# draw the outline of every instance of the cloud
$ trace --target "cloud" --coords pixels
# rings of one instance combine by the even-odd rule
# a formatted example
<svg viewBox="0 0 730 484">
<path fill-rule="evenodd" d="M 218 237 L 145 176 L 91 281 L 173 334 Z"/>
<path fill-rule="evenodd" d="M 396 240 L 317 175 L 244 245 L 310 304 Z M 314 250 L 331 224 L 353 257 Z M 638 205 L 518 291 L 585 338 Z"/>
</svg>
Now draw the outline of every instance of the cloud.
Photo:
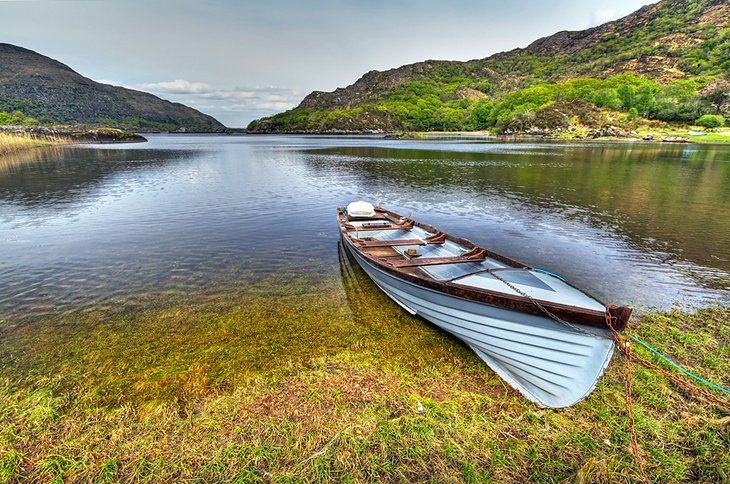
<svg viewBox="0 0 730 484">
<path fill-rule="evenodd" d="M 191 82 L 184 80 L 175 80 L 173 81 L 167 81 L 152 83 L 144 83 L 139 85 L 140 89 L 145 91 L 154 92 L 174 94 L 195 94 L 209 92 L 213 90 L 211 86 L 205 83 L 199 82 Z"/>
<path fill-rule="evenodd" d="M 277 87 L 252 87 L 218 88 L 202 82 L 193 82 L 179 79 L 171 81 L 163 81 L 130 85 L 110 80 L 98 80 L 97 82 L 119 86 L 151 93 L 168 100 L 182 103 L 214 116 L 225 124 L 233 126 L 243 125 L 256 118 L 273 114 L 290 109 L 297 105 L 303 97 L 303 93 L 293 89 Z"/>
</svg>

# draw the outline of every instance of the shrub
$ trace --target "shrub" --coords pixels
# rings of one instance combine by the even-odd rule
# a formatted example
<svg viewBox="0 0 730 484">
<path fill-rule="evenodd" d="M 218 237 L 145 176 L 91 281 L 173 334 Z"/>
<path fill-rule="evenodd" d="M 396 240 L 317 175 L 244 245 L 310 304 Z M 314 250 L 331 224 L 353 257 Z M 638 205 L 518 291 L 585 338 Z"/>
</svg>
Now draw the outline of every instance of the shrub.
<svg viewBox="0 0 730 484">
<path fill-rule="evenodd" d="M 538 111 L 535 116 L 534 123 L 535 126 L 542 129 L 549 129 L 553 130 L 558 128 L 565 129 L 569 127 L 569 118 L 565 113 L 561 111 L 560 107 L 554 104 L 546 107 Z"/>
<path fill-rule="evenodd" d="M 724 117 L 720 115 L 706 114 L 695 120 L 695 124 L 707 128 L 716 128 L 724 126 L 725 122 Z"/>
<path fill-rule="evenodd" d="M 18 110 L 15 110 L 9 113 L 7 112 L 0 112 L 0 125 L 10 125 L 21 126 L 38 124 L 37 120 L 31 117 L 27 116 L 22 112 Z"/>
</svg>

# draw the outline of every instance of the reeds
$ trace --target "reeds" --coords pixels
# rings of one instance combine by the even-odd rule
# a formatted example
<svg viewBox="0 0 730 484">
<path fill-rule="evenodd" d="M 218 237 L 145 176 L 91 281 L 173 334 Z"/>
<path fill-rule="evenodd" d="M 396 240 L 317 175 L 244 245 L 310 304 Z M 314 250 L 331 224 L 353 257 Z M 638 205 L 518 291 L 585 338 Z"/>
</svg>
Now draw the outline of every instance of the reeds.
<svg viewBox="0 0 730 484">
<path fill-rule="evenodd" d="M 0 156 L 14 153 L 36 147 L 48 145 L 54 142 L 55 140 L 37 139 L 26 133 L 14 133 L 0 132 Z"/>
</svg>

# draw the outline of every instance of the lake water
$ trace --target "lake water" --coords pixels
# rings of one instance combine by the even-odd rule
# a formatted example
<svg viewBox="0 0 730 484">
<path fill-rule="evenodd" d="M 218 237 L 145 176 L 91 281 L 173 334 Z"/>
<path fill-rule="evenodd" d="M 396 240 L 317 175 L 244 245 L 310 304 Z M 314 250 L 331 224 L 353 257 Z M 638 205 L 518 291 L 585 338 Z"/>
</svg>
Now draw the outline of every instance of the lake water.
<svg viewBox="0 0 730 484">
<path fill-rule="evenodd" d="M 147 144 L 103 145 L 43 149 L 0 161 L 0 322 L 76 311 L 141 306 L 157 298 L 183 294 L 193 305 L 196 295 L 216 291 L 235 291 L 243 284 L 276 274 L 281 279 L 307 274 L 328 278 L 340 278 L 335 208 L 378 193 L 384 206 L 529 264 L 557 273 L 605 301 L 647 308 L 668 308 L 675 304 L 700 306 L 730 301 L 730 146 L 597 142 L 573 143 L 457 139 L 417 141 L 354 137 L 151 135 Z"/>
</svg>

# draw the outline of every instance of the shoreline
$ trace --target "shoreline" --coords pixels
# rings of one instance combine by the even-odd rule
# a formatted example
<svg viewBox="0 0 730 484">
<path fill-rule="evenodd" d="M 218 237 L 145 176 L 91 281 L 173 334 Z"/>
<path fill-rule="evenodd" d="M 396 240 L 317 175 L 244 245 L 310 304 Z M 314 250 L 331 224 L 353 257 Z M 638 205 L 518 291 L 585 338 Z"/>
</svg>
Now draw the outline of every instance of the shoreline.
<svg viewBox="0 0 730 484">
<path fill-rule="evenodd" d="M 689 129 L 638 129 L 635 134 L 621 135 L 609 135 L 591 136 L 584 132 L 580 133 L 563 131 L 559 132 L 551 132 L 538 134 L 534 133 L 521 133 L 499 134 L 487 131 L 428 132 L 397 133 L 385 135 L 391 139 L 418 139 L 423 140 L 443 138 L 505 139 L 522 140 L 536 140 L 578 142 L 606 141 L 627 142 L 657 143 L 690 143 L 713 144 L 730 144 L 730 129 L 724 129 L 708 133 L 704 136 L 693 136 L 688 133 Z M 649 140 L 643 138 L 647 135 L 652 135 L 653 139 Z"/>
<path fill-rule="evenodd" d="M 49 163 L 18 171 L 4 187 L 21 186 L 21 192 L 9 192 L 11 203 L 31 203 L 9 212 L 12 227 L 17 212 L 21 230 L 9 230 L 8 240 L 21 240 L 17 247 L 36 259 L 15 271 L 13 244 L 7 258 L 17 278 L 8 278 L 9 295 L 0 328 L 0 482 L 245 481 L 370 481 L 627 482 L 640 479 L 631 451 L 624 388 L 624 361 L 618 351 L 595 389 L 584 402 L 562 410 L 541 410 L 514 391 L 463 343 L 405 311 L 382 293 L 354 261 L 334 258 L 334 238 L 316 228 L 297 233 L 298 223 L 264 235 L 264 243 L 284 234 L 282 244 L 249 259 L 249 245 L 233 252 L 216 250 L 256 228 L 257 213 L 270 213 L 252 204 L 244 215 L 231 200 L 257 193 L 255 187 L 306 202 L 324 192 L 308 192 L 329 180 L 308 153 L 263 179 L 229 178 L 224 185 L 200 183 L 207 174 L 240 172 L 247 177 L 237 152 L 226 151 L 228 164 L 207 152 L 192 158 L 134 151 L 132 165 L 121 149 L 86 154 L 87 164 L 75 165 L 75 155 L 59 171 L 69 183 L 51 186 L 54 177 L 36 177 Z M 633 412 L 641 454 L 652 482 L 717 482 L 730 474 L 729 412 L 675 388 L 660 373 L 632 365 Z M 697 375 L 728 388 L 730 384 L 730 309 L 651 311 L 634 319 L 632 333 Z M 604 178 L 618 176 L 624 199 L 645 213 L 679 214 L 666 199 L 705 203 L 726 193 L 715 189 L 687 199 L 677 176 L 720 179 L 727 171 L 700 160 L 702 171 L 667 172 L 665 165 L 636 180 L 644 193 L 665 187 L 654 200 L 637 198 L 624 180 L 624 155 L 584 161 L 605 168 L 560 189 L 588 182 L 589 190 L 613 189 Z M 420 187 L 472 171 L 473 164 L 460 163 L 456 172 L 438 170 L 440 156 L 422 156 L 434 163 L 388 163 L 388 172 L 399 186 Z M 162 244 L 147 244 L 148 236 L 188 245 L 183 231 L 195 237 L 233 219 L 242 230 L 219 232 L 194 260 L 177 250 L 159 264 L 151 263 Z M 72 253 L 91 244 L 110 244 L 96 260 L 93 251 L 77 258 L 88 269 L 70 271 L 56 291 L 53 276 L 35 289 L 27 285 L 77 259 Z M 322 251 L 296 253 L 290 264 L 271 266 L 268 254 L 278 257 L 298 248 L 285 238 L 291 233 L 322 246 Z M 171 219 L 180 229 L 161 224 L 139 239 L 124 239 L 161 221 L 169 201 L 184 209 Z M 325 144 L 428 148 L 427 143 L 342 140 Z M 367 164 L 372 170 L 347 171 L 362 180 L 347 191 L 366 191 L 382 164 Z M 619 271 L 621 284 L 640 284 L 632 302 L 655 289 L 629 271 Z M 516 181 L 499 185 L 512 194 L 533 173 L 516 167 Z M 39 204 L 30 184 L 52 188 L 53 204 Z M 440 185 L 471 195 L 485 186 L 478 182 Z M 615 151 L 607 144 L 557 147 L 562 151 Z M 46 158 L 68 150 L 63 147 L 28 152 L 27 158 Z M 279 185 L 277 180 L 317 170 L 301 184 Z M 604 213 L 618 206 L 594 199 L 589 213 Z M 213 224 L 198 224 L 189 212 L 214 213 Z M 684 146 L 643 150 L 650 156 L 675 151 L 683 156 Z M 55 228 L 80 220 L 88 229 L 68 232 Z M 246 166 L 270 170 L 267 153 Z M 224 190 L 223 204 L 207 202 L 217 186 Z M 585 208 L 587 201 L 557 197 L 556 202 Z M 77 176 L 85 167 L 102 169 L 98 177 Z M 114 213 L 119 231 L 98 222 Z M 480 180 L 490 183 L 497 171 L 489 164 Z M 211 172 L 199 159 L 232 169 Z M 415 171 L 428 173 L 433 165 L 438 177 L 413 178 Z M 636 353 L 662 366 L 647 350 L 637 346 Z M 186 278 L 183 287 L 165 282 L 169 276 Z M 170 272 L 182 260 L 192 272 Z M 179 198 L 191 186 L 200 197 Z M 30 271 L 42 264 L 51 268 L 36 276 Z M 725 147 L 688 150 L 726 152 Z M 624 144 L 618 154 L 640 148 Z M 140 213 L 134 199 L 151 208 Z M 610 220 L 589 217 L 583 224 Z M 46 226 L 43 238 L 31 233 Z M 110 202 L 96 205 L 89 196 Z M 32 308 L 47 312 L 33 317 Z M 344 150 L 347 155 L 371 154 Z"/>
</svg>

